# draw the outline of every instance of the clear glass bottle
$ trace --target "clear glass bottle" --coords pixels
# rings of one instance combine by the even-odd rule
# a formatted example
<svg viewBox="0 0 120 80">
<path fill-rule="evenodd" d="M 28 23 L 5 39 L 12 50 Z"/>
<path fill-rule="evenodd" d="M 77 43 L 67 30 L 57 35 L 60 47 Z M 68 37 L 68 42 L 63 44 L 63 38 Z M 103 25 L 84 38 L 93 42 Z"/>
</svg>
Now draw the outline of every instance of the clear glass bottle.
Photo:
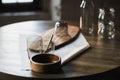
<svg viewBox="0 0 120 80">
<path fill-rule="evenodd" d="M 98 22 L 98 37 L 101 38 L 110 39 L 114 39 L 115 35 L 115 9 L 113 8 L 99 8 Z"/>
<path fill-rule="evenodd" d="M 94 1 L 92 0 L 82 0 L 81 4 L 80 5 L 80 14 L 81 12 L 80 21 L 80 27 L 83 33 L 89 35 L 93 35 L 94 33 L 94 20 L 95 16 L 94 18 L 95 14 L 94 11 L 95 13 L 95 8 Z"/>
<path fill-rule="evenodd" d="M 111 7 L 110 9 L 109 7 L 109 16 L 110 14 L 108 24 L 109 28 L 108 31 L 109 29 L 108 33 L 109 31 L 108 35 L 108 39 L 114 39 L 115 35 L 115 9 Z"/>
</svg>

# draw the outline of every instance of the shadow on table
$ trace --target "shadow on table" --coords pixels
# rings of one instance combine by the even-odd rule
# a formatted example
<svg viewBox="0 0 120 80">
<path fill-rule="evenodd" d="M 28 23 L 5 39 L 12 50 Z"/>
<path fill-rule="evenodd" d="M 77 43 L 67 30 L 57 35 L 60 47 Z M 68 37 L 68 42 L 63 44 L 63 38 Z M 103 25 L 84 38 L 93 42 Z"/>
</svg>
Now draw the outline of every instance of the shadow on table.
<svg viewBox="0 0 120 80">
<path fill-rule="evenodd" d="M 107 71 L 107 72 L 99 73 L 100 74 L 90 75 L 90 76 L 85 76 L 85 77 L 82 77 L 80 78 L 78 77 L 78 78 L 73 78 L 73 79 L 70 79 L 70 80 L 120 80 L 120 67 L 117 68 L 115 69 L 112 69 L 113 70 Z M 69 79 L 68 80 L 69 80 Z"/>
<path fill-rule="evenodd" d="M 41 79 L 44 80 L 120 80 L 120 67 L 117 68 L 106 72 L 105 72 L 93 75 L 82 77 L 72 78 L 58 79 Z M 33 80 L 34 80 L 34 79 L 33 78 Z"/>
</svg>

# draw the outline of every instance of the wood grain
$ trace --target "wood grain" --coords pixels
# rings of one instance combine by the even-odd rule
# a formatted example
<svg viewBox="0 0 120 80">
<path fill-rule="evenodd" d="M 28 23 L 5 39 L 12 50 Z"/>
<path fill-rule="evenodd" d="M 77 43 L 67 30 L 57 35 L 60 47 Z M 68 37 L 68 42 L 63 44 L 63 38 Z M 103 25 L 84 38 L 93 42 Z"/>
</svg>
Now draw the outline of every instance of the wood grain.
<svg viewBox="0 0 120 80">
<path fill-rule="evenodd" d="M 74 38 L 75 40 L 78 35 L 80 31 L 79 27 L 74 26 L 72 25 L 68 25 L 68 35 L 63 36 L 65 35 L 61 33 L 60 36 L 62 37 L 56 36 L 56 34 L 53 35 L 53 40 L 52 38 L 52 40 L 55 45 L 56 49 L 66 45 L 69 44 L 70 44 L 70 42 L 74 41 Z M 48 30 L 42 35 L 42 39 L 44 43 L 43 45 L 45 45 L 46 43 L 46 46 L 49 42 L 49 38 L 50 39 L 52 34 L 53 34 L 54 30 L 54 28 L 53 28 L 49 30 Z M 34 42 L 33 45 L 31 45 L 30 49 L 36 52 L 40 51 L 39 50 L 39 43 L 40 45 L 39 41 L 40 43 L 39 37 L 37 41 L 37 38 Z M 60 32 L 59 30 L 58 32 Z"/>
<path fill-rule="evenodd" d="M 28 69 L 21 70 L 21 65 L 22 67 L 21 61 L 23 61 L 22 63 L 26 62 L 22 60 L 21 59 L 21 54 L 26 54 L 26 49 L 25 49 L 22 51 L 20 51 L 21 49 L 20 45 L 26 45 L 20 43 L 20 37 L 19 39 L 20 34 L 29 34 L 37 32 L 38 33 L 43 33 L 49 29 L 53 28 L 55 22 L 51 21 L 28 21 L 24 22 L 16 23 L 4 26 L 0 28 L 0 77 L 1 79 L 10 80 L 31 80 L 36 79 L 34 80 L 45 79 L 52 79 L 64 78 L 83 77 L 87 77 L 88 75 L 92 75 L 105 72 L 110 71 L 119 67 L 120 67 L 120 46 L 120 41 L 116 40 L 99 40 L 97 37 L 85 36 L 89 43 L 90 43 L 91 47 L 90 49 L 82 53 L 68 63 L 63 66 L 61 71 L 60 71 L 56 74 L 43 74 L 35 73 Z M 26 56 L 22 56 L 26 59 L 27 58 Z M 29 65 L 24 64 L 24 66 L 28 66 Z"/>
</svg>

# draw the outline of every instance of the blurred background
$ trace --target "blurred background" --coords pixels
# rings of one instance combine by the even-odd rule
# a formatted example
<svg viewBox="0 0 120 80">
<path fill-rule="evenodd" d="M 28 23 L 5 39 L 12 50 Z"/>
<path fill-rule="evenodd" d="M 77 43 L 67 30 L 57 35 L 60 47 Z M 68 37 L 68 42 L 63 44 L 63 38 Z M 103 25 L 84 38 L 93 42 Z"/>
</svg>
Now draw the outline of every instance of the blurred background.
<svg viewBox="0 0 120 80">
<path fill-rule="evenodd" d="M 81 13 L 80 9 L 80 5 L 82 1 L 83 0 L 0 0 L 0 26 L 2 26 L 8 24 L 22 21 L 33 20 L 63 20 L 70 21 L 74 22 L 79 25 L 79 21 Z M 119 5 L 120 1 L 118 0 L 93 0 L 95 5 L 95 15 L 94 19 L 95 19 L 97 23 L 98 9 L 99 8 L 100 8 L 101 3 L 108 7 L 113 7 L 115 10 L 115 14 L 116 18 L 115 18 L 117 21 L 117 27 L 120 31 L 119 27 L 120 29 L 119 25 L 120 26 L 119 22 L 120 18 L 120 10 Z M 89 0 L 85 0 L 87 1 Z"/>
</svg>

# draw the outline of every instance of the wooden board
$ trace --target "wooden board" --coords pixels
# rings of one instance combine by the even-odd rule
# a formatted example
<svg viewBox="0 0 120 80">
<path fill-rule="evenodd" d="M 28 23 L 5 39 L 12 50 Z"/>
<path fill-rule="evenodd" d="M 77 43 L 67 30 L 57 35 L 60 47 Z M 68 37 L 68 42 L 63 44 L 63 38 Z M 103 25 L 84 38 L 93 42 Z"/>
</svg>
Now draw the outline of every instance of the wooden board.
<svg viewBox="0 0 120 80">
<path fill-rule="evenodd" d="M 71 25 L 68 25 L 68 36 L 59 37 L 54 37 L 52 41 L 53 41 L 56 47 L 57 50 L 59 48 L 70 43 L 75 40 L 75 37 L 76 39 L 80 31 L 79 27 Z M 42 37 L 43 37 L 43 41 L 48 41 L 50 39 L 51 35 L 53 32 L 54 28 L 53 28 L 49 30 L 44 33 Z M 36 43 L 33 45 L 35 46 L 31 46 L 30 49 L 33 51 L 39 51 L 39 45 Z M 37 41 L 35 42 L 40 42 L 39 41 L 35 40 Z M 60 35 L 62 36 L 62 34 Z"/>
</svg>

